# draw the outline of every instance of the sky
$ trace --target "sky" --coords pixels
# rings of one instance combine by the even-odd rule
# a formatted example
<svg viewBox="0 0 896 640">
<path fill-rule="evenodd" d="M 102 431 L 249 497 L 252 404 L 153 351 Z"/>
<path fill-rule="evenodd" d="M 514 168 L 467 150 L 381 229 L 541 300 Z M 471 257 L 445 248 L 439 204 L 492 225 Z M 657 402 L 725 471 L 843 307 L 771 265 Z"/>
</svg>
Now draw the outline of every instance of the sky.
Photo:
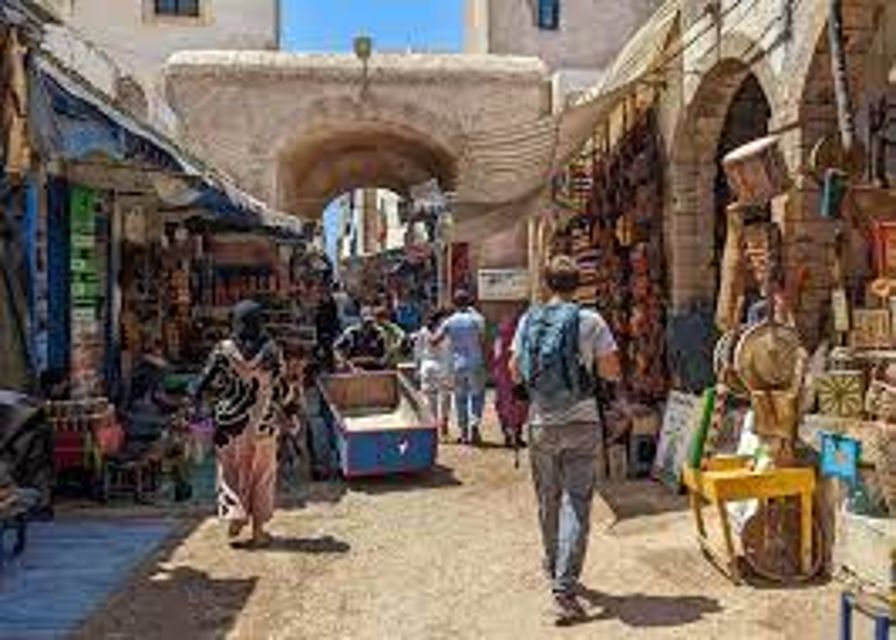
<svg viewBox="0 0 896 640">
<path fill-rule="evenodd" d="M 354 36 L 364 34 L 373 37 L 375 50 L 388 51 L 404 51 L 410 48 L 417 51 L 456 52 L 461 50 L 463 41 L 464 0 L 281 0 L 283 33 L 282 46 L 286 50 L 316 52 L 351 51 Z"/>
<path fill-rule="evenodd" d="M 463 45 L 464 0 L 281 0 L 282 28 L 281 46 L 284 50 L 308 52 L 351 52 L 354 36 L 362 34 L 373 38 L 374 51 L 398 51 L 459 52 Z M 339 221 L 338 208 L 331 205 L 324 214 L 324 225 L 328 254 L 335 256 Z"/>
</svg>

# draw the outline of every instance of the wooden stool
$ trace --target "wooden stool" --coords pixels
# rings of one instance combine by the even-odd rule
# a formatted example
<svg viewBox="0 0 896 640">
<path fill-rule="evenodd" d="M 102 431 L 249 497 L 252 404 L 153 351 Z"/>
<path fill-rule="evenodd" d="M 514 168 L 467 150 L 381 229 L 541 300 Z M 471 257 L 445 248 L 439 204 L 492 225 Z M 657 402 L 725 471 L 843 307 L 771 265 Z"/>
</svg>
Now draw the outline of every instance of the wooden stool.
<svg viewBox="0 0 896 640">
<path fill-rule="evenodd" d="M 105 466 L 102 481 L 102 497 L 104 501 L 122 495 L 130 495 L 137 504 L 150 504 L 156 500 L 161 466 L 158 461 L 150 458 L 141 458 L 125 461 L 109 460 Z"/>
<path fill-rule="evenodd" d="M 892 608 L 883 599 L 864 597 L 853 592 L 845 591 L 841 597 L 840 640 L 852 640 L 852 612 L 856 610 L 874 619 L 874 640 L 888 640 L 890 629 L 892 625 Z"/>
<path fill-rule="evenodd" d="M 800 562 L 802 571 L 806 574 L 811 573 L 813 562 L 813 496 L 815 489 L 815 474 L 812 468 L 781 468 L 758 472 L 749 468 L 750 458 L 738 457 L 719 457 L 704 462 L 705 469 L 685 468 L 683 480 L 689 491 L 689 497 L 697 529 L 698 541 L 705 552 L 723 568 L 727 568 L 731 579 L 736 583 L 742 582 L 726 505 L 729 502 L 736 502 L 756 499 L 763 500 L 796 496 L 800 498 Z M 725 546 L 725 554 L 718 552 L 708 538 L 702 512 L 703 500 L 710 503 L 718 513 Z"/>
</svg>

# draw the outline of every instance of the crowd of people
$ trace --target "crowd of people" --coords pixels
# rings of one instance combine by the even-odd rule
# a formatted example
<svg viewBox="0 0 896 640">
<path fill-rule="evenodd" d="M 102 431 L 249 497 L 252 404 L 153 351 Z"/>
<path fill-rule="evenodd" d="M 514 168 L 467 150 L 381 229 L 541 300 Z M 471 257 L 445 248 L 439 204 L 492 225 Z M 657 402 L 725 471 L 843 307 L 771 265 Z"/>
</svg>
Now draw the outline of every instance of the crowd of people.
<svg viewBox="0 0 896 640">
<path fill-rule="evenodd" d="M 473 445 L 482 442 L 482 425 L 488 362 L 495 385 L 495 404 L 506 444 L 516 448 L 523 444 L 522 429 L 528 423 L 528 443 L 544 551 L 543 567 L 553 592 L 557 624 L 574 623 L 585 615 L 577 594 L 587 546 L 591 504 L 596 480 L 595 459 L 601 440 L 601 411 L 596 389 L 602 382 L 612 386 L 621 376 L 617 347 L 607 323 L 597 312 L 579 307 L 573 300 L 580 276 L 574 259 L 561 255 L 550 262 L 544 275 L 550 295 L 545 303 L 534 305 L 518 318 L 507 318 L 499 328 L 489 358 L 486 354 L 486 323 L 468 291 L 457 291 L 452 309 L 431 311 L 417 331 L 409 335 L 390 314 L 386 305 L 359 305 L 338 285 L 326 299 L 318 315 L 318 348 L 334 370 L 356 371 L 392 369 L 412 354 L 418 384 L 443 438 L 448 438 L 452 404 L 459 443 Z M 274 513 L 277 429 L 295 406 L 280 350 L 264 329 L 260 305 L 246 300 L 234 307 L 232 336 L 216 346 L 192 391 L 195 398 L 209 397 L 212 401 L 219 465 L 218 514 L 229 523 L 229 535 L 236 539 L 251 524 L 251 545 L 264 546 L 271 540 L 264 528 Z"/>
</svg>

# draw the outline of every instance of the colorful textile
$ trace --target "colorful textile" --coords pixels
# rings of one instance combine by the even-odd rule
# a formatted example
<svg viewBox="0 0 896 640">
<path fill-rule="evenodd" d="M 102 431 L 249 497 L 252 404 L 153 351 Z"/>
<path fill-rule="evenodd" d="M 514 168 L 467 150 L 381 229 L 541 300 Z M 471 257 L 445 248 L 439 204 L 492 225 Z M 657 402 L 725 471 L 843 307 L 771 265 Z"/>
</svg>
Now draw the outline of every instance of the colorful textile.
<svg viewBox="0 0 896 640">
<path fill-rule="evenodd" d="M 284 408 L 291 400 L 289 386 L 284 377 L 285 368 L 279 348 L 270 340 L 251 358 L 245 358 L 234 341 L 226 340 L 216 346 L 200 379 L 200 388 L 207 388 L 213 399 L 213 417 L 216 429 L 215 442 L 218 447 L 218 513 L 222 519 L 242 521 L 252 517 L 258 524 L 269 520 L 273 513 L 276 473 L 276 434 L 282 418 Z"/>
<path fill-rule="evenodd" d="M 510 437 L 519 435 L 528 415 L 528 403 L 518 399 L 513 392 L 514 384 L 509 366 L 512 353 L 512 343 L 516 330 L 518 318 L 507 318 L 500 324 L 497 337 L 494 344 L 492 368 L 492 378 L 496 387 L 496 395 L 495 404 L 504 435 Z"/>
</svg>

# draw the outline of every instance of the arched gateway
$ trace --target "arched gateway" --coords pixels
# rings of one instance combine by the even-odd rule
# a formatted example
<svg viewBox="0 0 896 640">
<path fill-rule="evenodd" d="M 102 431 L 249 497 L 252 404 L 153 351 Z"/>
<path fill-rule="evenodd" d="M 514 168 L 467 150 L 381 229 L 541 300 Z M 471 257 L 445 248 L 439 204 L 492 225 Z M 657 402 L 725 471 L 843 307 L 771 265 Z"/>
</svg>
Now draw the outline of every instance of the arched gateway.
<svg viewBox="0 0 896 640">
<path fill-rule="evenodd" d="M 312 55 L 277 52 L 184 52 L 171 57 L 166 68 L 167 99 L 180 117 L 184 135 L 216 164 L 237 178 L 241 185 L 280 209 L 303 216 L 317 217 L 331 197 L 358 186 L 377 185 L 405 193 L 410 186 L 435 178 L 444 190 L 455 192 L 458 219 L 502 218 L 523 216 L 538 199 L 559 159 L 576 149 L 581 140 L 562 135 L 559 119 L 551 114 L 549 73 L 541 61 L 531 58 L 461 55 L 373 55 L 366 77 L 361 62 L 349 55 Z"/>
</svg>

